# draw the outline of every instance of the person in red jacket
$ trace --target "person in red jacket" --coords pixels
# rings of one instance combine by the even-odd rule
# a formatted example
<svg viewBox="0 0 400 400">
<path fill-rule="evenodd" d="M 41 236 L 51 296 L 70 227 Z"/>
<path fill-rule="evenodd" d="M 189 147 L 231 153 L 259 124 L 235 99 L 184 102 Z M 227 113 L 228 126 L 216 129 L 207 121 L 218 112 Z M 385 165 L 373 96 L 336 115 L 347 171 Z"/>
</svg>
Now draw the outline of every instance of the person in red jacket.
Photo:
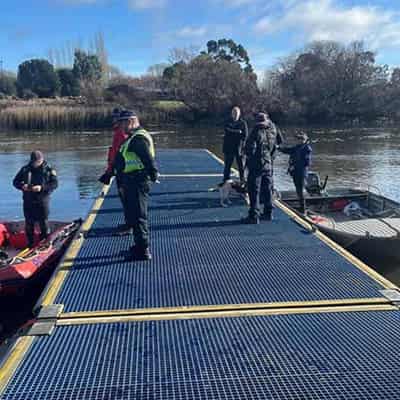
<svg viewBox="0 0 400 400">
<path fill-rule="evenodd" d="M 100 182 L 106 185 L 109 185 L 114 174 L 114 164 L 115 158 L 119 151 L 121 146 L 130 136 L 128 126 L 128 122 L 132 113 L 117 108 L 113 110 L 112 117 L 112 128 L 114 133 L 111 147 L 109 148 L 106 172 L 99 178 Z M 125 218 L 125 222 L 118 227 L 121 234 L 130 233 L 130 229 L 127 227 L 126 220 L 126 203 L 124 193 L 119 181 L 118 176 L 116 180 L 119 195 L 123 208 Z"/>
<path fill-rule="evenodd" d="M 123 142 L 128 138 L 128 134 L 122 129 L 119 117 L 120 118 L 122 112 L 119 108 L 114 108 L 112 115 L 112 128 L 114 133 L 111 147 L 109 147 L 107 163 L 107 167 L 105 172 L 99 179 L 100 182 L 106 185 L 110 185 L 111 178 L 114 174 L 113 173 L 113 165 L 115 157 L 119 150 Z"/>
</svg>

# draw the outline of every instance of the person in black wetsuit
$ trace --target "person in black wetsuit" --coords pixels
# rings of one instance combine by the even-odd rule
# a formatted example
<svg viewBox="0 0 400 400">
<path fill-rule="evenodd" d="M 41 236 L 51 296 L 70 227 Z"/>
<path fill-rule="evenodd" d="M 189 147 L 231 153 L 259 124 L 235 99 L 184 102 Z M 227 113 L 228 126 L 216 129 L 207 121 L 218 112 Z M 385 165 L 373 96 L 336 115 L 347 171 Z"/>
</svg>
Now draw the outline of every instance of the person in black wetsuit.
<svg viewBox="0 0 400 400">
<path fill-rule="evenodd" d="M 231 169 L 233 163 L 235 159 L 238 167 L 241 182 L 244 182 L 244 161 L 243 146 L 248 135 L 248 129 L 246 121 L 241 116 L 241 111 L 239 107 L 233 107 L 231 117 L 227 122 L 224 127 L 225 134 L 223 143 L 224 163 L 224 182 L 230 179 Z"/>
<path fill-rule="evenodd" d="M 36 222 L 40 227 L 40 239 L 43 240 L 48 236 L 49 232 L 48 222 L 50 195 L 57 187 L 58 183 L 56 171 L 45 161 L 42 152 L 38 151 L 32 151 L 30 158 L 30 162 L 26 165 L 22 167 L 13 180 L 13 186 L 23 192 L 23 208 L 25 219 L 25 228 L 28 245 L 31 249 L 34 245 L 34 228 Z"/>
</svg>

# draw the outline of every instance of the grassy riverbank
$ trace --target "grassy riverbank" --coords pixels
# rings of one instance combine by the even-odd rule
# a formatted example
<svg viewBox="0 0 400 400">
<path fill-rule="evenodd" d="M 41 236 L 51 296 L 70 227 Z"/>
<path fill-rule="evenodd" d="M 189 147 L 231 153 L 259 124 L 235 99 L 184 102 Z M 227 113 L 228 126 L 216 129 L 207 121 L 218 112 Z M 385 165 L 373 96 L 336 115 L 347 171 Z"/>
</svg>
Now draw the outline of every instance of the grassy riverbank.
<svg viewBox="0 0 400 400">
<path fill-rule="evenodd" d="M 0 100 L 0 128 L 4 130 L 70 130 L 93 129 L 103 129 L 109 127 L 111 122 L 111 115 L 113 108 L 120 105 L 113 103 L 101 103 L 97 105 L 88 104 L 83 98 L 77 98 L 59 99 L 12 100 Z M 126 108 L 131 108 L 138 112 L 143 123 L 157 123 L 187 121 L 193 120 L 193 115 L 184 103 L 176 101 L 154 101 L 154 102 L 126 105 Z"/>
</svg>

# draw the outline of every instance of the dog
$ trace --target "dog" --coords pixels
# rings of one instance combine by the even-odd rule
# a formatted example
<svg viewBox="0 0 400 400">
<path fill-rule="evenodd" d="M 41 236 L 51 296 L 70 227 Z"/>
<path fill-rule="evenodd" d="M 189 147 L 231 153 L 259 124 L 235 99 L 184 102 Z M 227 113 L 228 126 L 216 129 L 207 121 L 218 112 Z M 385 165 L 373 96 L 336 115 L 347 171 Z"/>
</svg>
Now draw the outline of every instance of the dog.
<svg viewBox="0 0 400 400">
<path fill-rule="evenodd" d="M 240 182 L 235 180 L 229 179 L 222 183 L 218 184 L 216 188 L 209 189 L 212 191 L 219 191 L 220 197 L 220 203 L 222 207 L 226 207 L 232 203 L 230 199 L 231 194 L 239 194 L 244 200 L 248 207 L 250 203 L 249 198 L 247 191 L 246 185 Z"/>
</svg>

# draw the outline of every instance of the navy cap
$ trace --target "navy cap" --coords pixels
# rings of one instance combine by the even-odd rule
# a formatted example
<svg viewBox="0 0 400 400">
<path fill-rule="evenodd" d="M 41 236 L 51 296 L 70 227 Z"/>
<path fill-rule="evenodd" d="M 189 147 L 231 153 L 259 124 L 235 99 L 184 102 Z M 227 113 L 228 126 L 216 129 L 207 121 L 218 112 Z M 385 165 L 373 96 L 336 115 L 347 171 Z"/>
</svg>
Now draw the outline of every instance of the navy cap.
<svg viewBox="0 0 400 400">
<path fill-rule="evenodd" d="M 111 115 L 113 119 L 118 119 L 120 116 L 122 110 L 119 108 L 114 108 Z"/>
<path fill-rule="evenodd" d="M 122 110 L 120 114 L 118 120 L 118 121 L 125 120 L 137 117 L 136 113 L 132 111 L 128 110 Z"/>
</svg>

